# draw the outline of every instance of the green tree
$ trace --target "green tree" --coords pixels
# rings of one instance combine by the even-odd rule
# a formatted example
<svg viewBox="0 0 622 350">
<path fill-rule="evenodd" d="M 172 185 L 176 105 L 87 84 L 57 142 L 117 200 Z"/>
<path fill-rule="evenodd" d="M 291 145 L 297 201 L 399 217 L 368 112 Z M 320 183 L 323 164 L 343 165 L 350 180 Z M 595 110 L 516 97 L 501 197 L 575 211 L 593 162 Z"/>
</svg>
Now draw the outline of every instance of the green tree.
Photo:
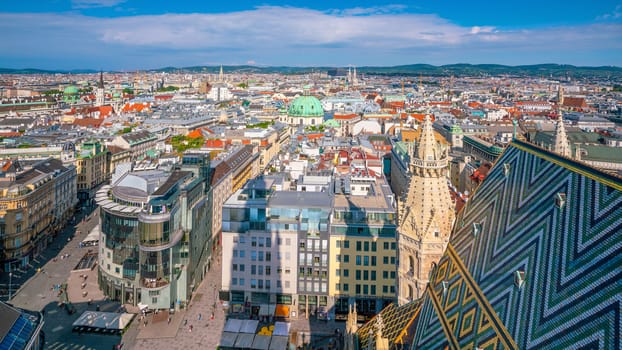
<svg viewBox="0 0 622 350">
<path fill-rule="evenodd" d="M 171 92 L 178 91 L 179 89 L 179 87 L 173 86 L 165 86 L 167 87 L 162 87 L 157 89 L 157 92 Z"/>
</svg>

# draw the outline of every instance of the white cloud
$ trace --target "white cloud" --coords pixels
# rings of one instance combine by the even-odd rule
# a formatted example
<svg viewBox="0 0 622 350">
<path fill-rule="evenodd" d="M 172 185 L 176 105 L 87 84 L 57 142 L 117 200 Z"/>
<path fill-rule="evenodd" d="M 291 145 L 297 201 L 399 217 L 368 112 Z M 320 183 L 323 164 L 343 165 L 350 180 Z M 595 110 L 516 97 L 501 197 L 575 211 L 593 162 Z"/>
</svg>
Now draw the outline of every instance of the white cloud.
<svg viewBox="0 0 622 350">
<path fill-rule="evenodd" d="M 521 56 L 530 53 L 544 57 L 559 57 L 560 62 L 565 62 L 579 51 L 584 53 L 607 52 L 612 65 L 622 61 L 622 23 L 597 23 L 590 25 L 505 30 L 501 28 L 488 26 L 462 26 L 432 14 L 389 13 L 378 10 L 355 9 L 338 13 L 299 8 L 263 6 L 253 10 L 212 14 L 173 14 L 96 18 L 73 13 L 61 14 L 30 14 L 0 13 L 0 30 L 3 34 L 4 51 L 0 56 L 0 66 L 9 59 L 40 57 L 93 62 L 102 62 L 95 67 L 118 62 L 131 62 L 136 66 L 151 64 L 156 66 L 192 64 L 208 61 L 233 61 L 245 56 L 266 64 L 315 65 L 338 61 L 377 65 L 426 62 L 436 64 L 462 62 L 479 57 L 481 61 L 492 63 L 508 63 L 507 57 L 515 56 L 515 63 L 521 63 Z M 111 4 L 112 0 L 98 2 Z"/>
<path fill-rule="evenodd" d="M 597 17 L 597 20 L 609 20 L 618 19 L 622 17 L 622 5 L 617 5 L 613 11 L 609 13 L 607 13 Z"/>
<path fill-rule="evenodd" d="M 127 1 L 128 0 L 71 0 L 72 8 L 77 9 L 89 8 L 112 7 Z"/>
</svg>

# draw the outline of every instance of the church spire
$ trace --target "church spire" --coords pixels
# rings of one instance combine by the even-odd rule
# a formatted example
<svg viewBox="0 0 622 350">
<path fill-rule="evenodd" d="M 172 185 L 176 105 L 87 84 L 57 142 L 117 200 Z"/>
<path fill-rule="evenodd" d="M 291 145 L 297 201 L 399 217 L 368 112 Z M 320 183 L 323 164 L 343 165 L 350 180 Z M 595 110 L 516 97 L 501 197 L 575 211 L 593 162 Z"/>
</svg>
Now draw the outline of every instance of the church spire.
<svg viewBox="0 0 622 350">
<path fill-rule="evenodd" d="M 103 90 L 104 86 L 103 71 L 100 71 L 100 77 L 97 88 L 102 88 Z"/>
<path fill-rule="evenodd" d="M 453 203 L 450 196 L 447 177 L 448 165 L 447 147 L 437 142 L 432 125 L 432 118 L 427 114 L 420 128 L 421 132 L 414 151 L 410 152 L 410 181 L 404 199 L 400 201 L 398 217 L 399 247 L 398 303 L 403 304 L 421 297 L 427 284 L 431 265 L 439 259 L 442 255 L 449 238 L 455 216 Z"/>
<path fill-rule="evenodd" d="M 219 74 L 219 80 L 217 81 L 221 82 L 224 82 L 224 74 L 223 67 L 221 64 Z"/>
<path fill-rule="evenodd" d="M 103 76 L 103 71 L 100 71 L 99 82 L 98 80 L 96 91 L 96 99 L 95 104 L 98 108 L 99 107 L 103 106 L 105 102 L 104 81 Z"/>
<path fill-rule="evenodd" d="M 560 107 L 558 109 L 558 117 L 556 125 L 554 151 L 559 154 L 566 157 L 571 157 L 571 152 L 563 120 L 563 114 Z"/>
<path fill-rule="evenodd" d="M 437 160 L 439 156 L 436 151 L 436 141 L 432 125 L 432 121 L 429 115 L 426 115 L 424 121 L 423 125 L 421 127 L 421 133 L 419 139 L 417 143 L 416 158 L 423 160 Z"/>
</svg>

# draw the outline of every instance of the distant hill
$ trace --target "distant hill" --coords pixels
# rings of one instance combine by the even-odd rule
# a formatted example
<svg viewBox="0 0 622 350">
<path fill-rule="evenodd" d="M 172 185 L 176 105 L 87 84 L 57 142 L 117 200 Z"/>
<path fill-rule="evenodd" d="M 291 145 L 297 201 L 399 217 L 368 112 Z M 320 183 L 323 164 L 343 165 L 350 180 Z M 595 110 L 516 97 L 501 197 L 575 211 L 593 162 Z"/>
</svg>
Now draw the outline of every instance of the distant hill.
<svg viewBox="0 0 622 350">
<path fill-rule="evenodd" d="M 618 81 L 622 80 L 622 67 L 610 66 L 600 66 L 596 67 L 555 64 L 542 64 L 511 66 L 495 64 L 471 64 L 459 63 L 439 66 L 427 64 L 416 64 L 393 66 L 367 66 L 357 67 L 357 73 L 376 75 L 389 75 L 412 76 L 424 75 L 429 76 L 492 76 L 543 77 L 550 77 L 557 78 L 569 76 L 575 79 L 586 77 L 609 79 Z M 325 66 L 313 67 L 263 66 L 241 65 L 223 66 L 225 73 L 270 73 L 293 74 L 304 74 L 316 71 L 325 71 L 337 68 Z M 24 69 L 14 69 L 0 68 L 0 74 L 45 74 L 68 73 L 78 74 L 89 73 L 96 73 L 98 70 L 44 70 L 28 68 Z M 184 72 L 217 74 L 221 66 L 205 66 L 173 67 L 169 66 L 157 69 L 147 70 L 151 72 Z"/>
<path fill-rule="evenodd" d="M 87 69 L 65 70 L 45 70 L 33 68 L 14 69 L 8 68 L 0 68 L 0 74 L 60 74 L 88 74 L 100 72 L 97 70 Z"/>
<path fill-rule="evenodd" d="M 389 66 L 367 66 L 357 67 L 357 72 L 367 74 L 413 76 L 421 75 L 434 76 L 499 76 L 504 75 L 508 76 L 535 77 L 551 77 L 556 78 L 569 76 L 573 78 L 594 77 L 618 80 L 622 79 L 622 67 L 610 66 L 593 67 L 553 64 L 546 64 L 511 66 L 495 64 L 454 64 L 437 66 L 426 64 L 410 64 L 412 65 Z M 260 66 L 238 65 L 240 66 L 223 66 L 224 73 L 267 73 L 300 74 L 309 73 L 313 71 L 324 71 L 337 68 L 324 66 L 314 67 Z M 195 66 L 179 68 L 169 67 L 152 70 L 158 72 L 203 72 L 213 74 L 218 73 L 220 66 Z"/>
</svg>

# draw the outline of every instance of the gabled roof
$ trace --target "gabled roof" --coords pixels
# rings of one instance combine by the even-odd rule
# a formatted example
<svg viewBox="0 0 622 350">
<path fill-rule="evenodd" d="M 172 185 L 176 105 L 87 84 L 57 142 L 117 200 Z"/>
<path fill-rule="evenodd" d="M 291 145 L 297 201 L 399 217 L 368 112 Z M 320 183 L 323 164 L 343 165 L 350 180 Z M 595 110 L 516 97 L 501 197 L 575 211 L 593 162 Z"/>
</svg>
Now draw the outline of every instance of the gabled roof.
<svg viewBox="0 0 622 350">
<path fill-rule="evenodd" d="M 400 306 L 394 303 L 392 303 L 386 307 L 377 315 L 359 329 L 357 333 L 359 341 L 360 349 L 367 349 L 370 338 L 370 336 L 375 336 L 379 317 L 381 320 L 382 326 L 382 337 L 388 339 L 390 345 L 404 345 L 403 349 L 409 349 L 407 345 L 411 344 L 414 333 L 412 329 L 416 319 L 419 314 L 421 307 L 421 300 L 416 300 Z"/>
<path fill-rule="evenodd" d="M 450 241 L 443 256 L 432 271 L 429 285 L 425 293 L 412 348 L 476 348 L 545 349 L 575 348 L 578 344 L 603 349 L 619 349 L 622 336 L 622 320 L 619 316 L 622 276 L 619 272 L 622 265 L 622 179 L 516 139 L 501 155 L 486 178 L 459 213 Z"/>
</svg>

